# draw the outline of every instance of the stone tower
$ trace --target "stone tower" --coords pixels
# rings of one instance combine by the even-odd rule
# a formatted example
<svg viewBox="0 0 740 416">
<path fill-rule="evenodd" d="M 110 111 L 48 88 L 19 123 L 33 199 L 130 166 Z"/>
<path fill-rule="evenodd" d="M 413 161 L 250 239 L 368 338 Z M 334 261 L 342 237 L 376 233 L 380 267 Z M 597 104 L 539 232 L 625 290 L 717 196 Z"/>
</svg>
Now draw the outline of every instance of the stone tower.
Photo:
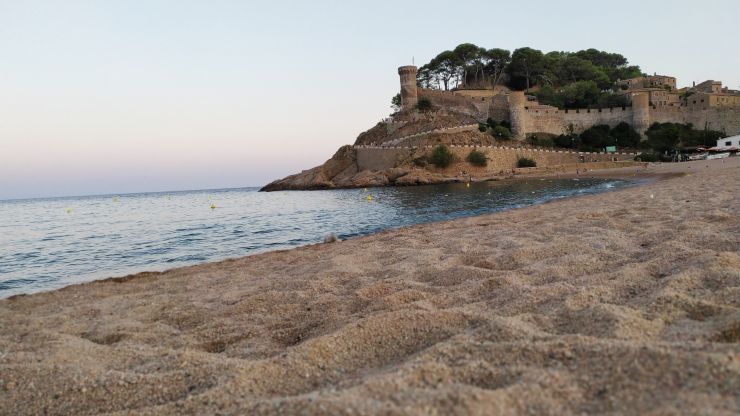
<svg viewBox="0 0 740 416">
<path fill-rule="evenodd" d="M 512 91 L 508 96 L 509 103 L 510 119 L 513 137 L 517 140 L 521 140 L 525 139 L 526 133 L 526 119 L 527 115 L 525 107 L 527 100 L 523 91 Z"/>
<path fill-rule="evenodd" d="M 417 71 L 417 66 L 403 66 L 398 68 L 398 72 L 400 77 L 401 93 L 401 108 L 404 110 L 415 107 L 418 101 L 417 92 L 417 83 L 416 79 Z"/>
<path fill-rule="evenodd" d="M 638 93 L 631 96 L 633 113 L 633 128 L 644 137 L 646 132 L 650 125 L 650 112 L 649 95 L 646 93 Z"/>
</svg>

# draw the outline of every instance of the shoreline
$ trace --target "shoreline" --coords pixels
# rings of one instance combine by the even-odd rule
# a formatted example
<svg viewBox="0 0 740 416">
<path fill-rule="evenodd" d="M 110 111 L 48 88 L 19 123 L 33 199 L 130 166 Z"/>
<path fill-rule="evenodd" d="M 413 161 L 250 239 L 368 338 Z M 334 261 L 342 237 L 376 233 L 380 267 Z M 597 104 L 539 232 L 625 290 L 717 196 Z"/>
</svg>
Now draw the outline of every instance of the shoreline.
<svg viewBox="0 0 740 416">
<path fill-rule="evenodd" d="M 631 173 L 635 166 L 619 168 L 593 170 L 579 175 L 573 172 L 545 174 L 524 175 L 477 180 L 473 178 L 469 183 L 494 182 L 498 183 L 525 182 L 534 180 L 551 179 L 610 179 L 628 181 L 633 183 L 625 187 L 632 187 L 673 176 L 668 174 L 654 174 L 650 172 L 644 172 L 649 164 L 644 164 L 641 171 L 642 176 L 637 179 L 635 174 Z M 91 280 L 83 280 L 60 287 L 45 289 L 24 293 L 18 293 L 7 296 L 0 295 L 0 300 L 52 292 L 74 286 L 84 285 L 89 283 L 114 279 L 124 279 L 130 276 L 165 273 L 170 271 L 197 266 L 213 264 L 225 261 L 232 261 L 247 257 L 259 255 L 277 251 L 287 251 L 303 247 L 325 244 L 320 242 L 315 242 L 291 247 L 258 251 L 240 256 L 212 259 L 193 264 L 170 267 L 164 265 L 160 268 L 154 268 L 146 270 L 134 271 L 122 274 L 102 275 Z M 575 198 L 617 191 L 624 188 L 618 188 L 585 195 L 572 195 L 562 198 L 556 198 L 522 207 L 512 207 L 501 211 L 479 214 L 471 216 L 405 225 L 383 229 L 368 234 L 356 235 L 342 241 L 370 236 L 383 232 L 398 230 L 419 225 L 437 223 L 467 218 L 473 218 L 485 215 L 490 215 L 515 209 L 522 209 L 542 204 L 548 204 L 559 200 Z M 433 186 L 465 183 L 467 181 L 454 179 L 448 182 L 433 183 L 420 185 L 407 185 L 410 186 Z M 321 189 L 327 191 L 346 189 L 362 189 L 360 188 L 338 188 L 334 189 Z M 366 189 L 382 189 L 390 186 L 382 186 L 380 187 L 369 187 Z M 312 190 L 296 190 L 300 191 L 314 191 Z"/>
<path fill-rule="evenodd" d="M 739 410 L 735 395 L 740 387 L 740 271 L 740 157 L 725 160 L 657 164 L 628 179 L 645 179 L 641 184 L 603 193 L 564 198 L 501 212 L 392 229 L 331 244 L 315 244 L 155 272 L 146 272 L 72 285 L 57 290 L 0 299 L 0 413 L 72 413 L 132 411 L 139 413 L 309 413 L 452 413 L 733 413 Z M 616 179 L 617 172 L 587 172 Z"/>
</svg>

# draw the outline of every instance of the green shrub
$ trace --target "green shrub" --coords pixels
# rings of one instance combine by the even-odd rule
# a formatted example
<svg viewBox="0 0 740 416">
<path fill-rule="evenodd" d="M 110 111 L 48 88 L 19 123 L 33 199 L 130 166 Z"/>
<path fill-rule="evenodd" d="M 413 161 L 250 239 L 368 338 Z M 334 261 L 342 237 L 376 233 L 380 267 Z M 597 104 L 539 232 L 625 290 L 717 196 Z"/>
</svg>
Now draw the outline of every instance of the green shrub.
<svg viewBox="0 0 740 416">
<path fill-rule="evenodd" d="M 447 146 L 443 144 L 438 144 L 433 150 L 430 159 L 431 163 L 440 168 L 444 168 L 450 165 L 453 159 L 453 155 Z"/>
<path fill-rule="evenodd" d="M 494 120 L 495 119 L 489 117 L 486 121 L 486 124 L 492 129 L 499 125 L 499 123 Z"/>
<path fill-rule="evenodd" d="M 647 162 L 657 162 L 658 158 L 657 154 L 651 153 L 641 153 L 634 158 L 634 160 L 638 161 Z"/>
<path fill-rule="evenodd" d="M 600 149 L 606 146 L 614 145 L 614 140 L 610 135 L 610 127 L 607 125 L 596 125 L 591 127 L 590 127 L 580 134 L 581 142 L 581 149 L 586 151 L 586 147 L 593 149 Z"/>
<path fill-rule="evenodd" d="M 421 156 L 413 159 L 412 161 L 414 164 L 415 165 L 419 167 L 424 167 L 428 164 L 428 160 L 426 156 Z"/>
<path fill-rule="evenodd" d="M 532 134 L 527 140 L 530 144 L 534 146 L 549 147 L 554 147 L 555 143 L 552 138 L 548 137 L 545 137 L 541 138 L 536 135 Z"/>
<path fill-rule="evenodd" d="M 510 130 L 511 128 L 511 124 L 507 121 L 504 120 L 499 123 L 499 125 L 504 127 Z"/>
<path fill-rule="evenodd" d="M 536 167 L 536 162 L 533 160 L 529 158 L 524 157 L 520 157 L 517 162 L 517 167 L 519 168 L 532 167 Z"/>
<path fill-rule="evenodd" d="M 432 109 L 433 105 L 430 99 L 426 97 L 423 97 L 418 100 L 417 105 L 417 109 L 421 111 L 426 111 Z"/>
<path fill-rule="evenodd" d="M 482 132 L 486 132 L 488 128 L 487 124 L 479 123 L 478 126 L 479 131 Z"/>
<path fill-rule="evenodd" d="M 502 125 L 497 125 L 492 131 L 492 135 L 495 137 L 505 139 L 509 139 L 513 136 L 510 130 Z"/>
<path fill-rule="evenodd" d="M 562 134 L 555 137 L 554 142 L 558 147 L 569 148 L 578 148 L 580 145 L 580 137 L 575 134 Z"/>
<path fill-rule="evenodd" d="M 472 150 L 467 157 L 467 161 L 474 166 L 478 166 L 482 167 L 487 165 L 487 160 L 486 156 L 483 152 L 476 150 Z"/>
</svg>

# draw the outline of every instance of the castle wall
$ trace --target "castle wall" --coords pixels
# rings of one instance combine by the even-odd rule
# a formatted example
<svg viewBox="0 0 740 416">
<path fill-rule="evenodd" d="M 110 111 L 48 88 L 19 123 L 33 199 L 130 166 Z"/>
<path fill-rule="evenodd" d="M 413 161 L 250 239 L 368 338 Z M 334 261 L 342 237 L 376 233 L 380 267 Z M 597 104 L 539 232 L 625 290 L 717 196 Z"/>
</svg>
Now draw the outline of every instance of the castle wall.
<svg viewBox="0 0 740 416">
<path fill-rule="evenodd" d="M 579 164 L 583 169 L 589 162 L 630 161 L 634 159 L 635 154 L 621 153 L 613 154 L 582 152 L 537 148 L 520 148 L 501 146 L 461 146 L 451 145 L 450 150 L 456 157 L 458 161 L 464 161 L 470 152 L 475 149 L 485 153 L 489 164 L 484 168 L 476 168 L 476 171 L 482 171 L 491 174 L 495 174 L 503 170 L 507 172 L 516 167 L 519 157 L 525 157 L 534 160 L 540 168 Z M 358 170 L 370 170 L 379 171 L 395 167 L 401 162 L 409 158 L 429 154 L 434 147 L 430 145 L 421 147 L 405 147 L 385 148 L 362 146 L 355 146 Z"/>
<path fill-rule="evenodd" d="M 733 135 L 740 134 L 740 108 L 710 108 L 701 110 L 695 109 L 689 109 L 685 107 L 658 107 L 650 110 L 651 122 L 668 123 L 691 123 L 697 129 L 703 129 L 706 122 L 706 127 L 711 130 L 723 131 L 728 135 Z"/>
<path fill-rule="evenodd" d="M 575 133 L 580 133 L 592 126 L 600 124 L 605 124 L 612 127 L 622 122 L 633 123 L 633 111 L 631 107 L 623 108 L 588 109 L 570 110 L 561 110 L 553 107 L 545 109 L 526 109 L 524 112 L 526 119 L 526 133 L 547 133 L 556 135 L 568 133 L 568 128 L 571 124 Z"/>
<path fill-rule="evenodd" d="M 458 111 L 472 115 L 479 120 L 485 120 L 489 115 L 489 108 L 491 105 L 491 99 L 477 99 L 458 94 L 451 91 L 447 91 L 428 89 L 419 89 L 419 96 L 429 98 L 433 105 L 454 109 Z"/>
<path fill-rule="evenodd" d="M 502 170 L 509 171 L 513 168 L 516 168 L 517 162 L 520 157 L 530 158 L 536 162 L 538 167 L 551 167 L 555 166 L 577 164 L 582 162 L 601 162 L 617 160 L 620 161 L 634 160 L 635 154 L 613 154 L 591 153 L 583 153 L 568 151 L 562 151 L 534 148 L 520 148 L 489 146 L 471 147 L 473 146 L 452 146 L 451 151 L 456 155 L 459 160 L 465 160 L 471 150 L 476 149 L 486 154 L 488 161 L 485 170 L 491 173 L 495 173 Z"/>
<path fill-rule="evenodd" d="M 408 158 L 414 150 L 410 148 L 383 148 L 371 147 L 355 146 L 356 156 L 358 171 L 369 170 L 379 171 L 391 168 L 397 166 L 401 160 Z"/>
<path fill-rule="evenodd" d="M 696 129 L 703 129 L 706 123 L 708 129 L 722 131 L 729 135 L 740 134 L 740 108 L 710 108 L 700 109 L 670 106 L 659 106 L 655 107 L 647 105 L 647 94 L 633 97 L 633 107 L 619 108 L 562 110 L 547 106 L 535 106 L 531 108 L 519 108 L 510 101 L 510 111 L 513 119 L 518 117 L 518 127 L 524 131 L 524 136 L 520 135 L 516 138 L 521 138 L 531 133 L 547 133 L 557 135 L 567 133 L 568 126 L 572 125 L 575 133 L 580 133 L 594 125 L 605 124 L 613 127 L 622 122 L 626 122 L 643 135 L 652 123 L 692 123 Z"/>
</svg>

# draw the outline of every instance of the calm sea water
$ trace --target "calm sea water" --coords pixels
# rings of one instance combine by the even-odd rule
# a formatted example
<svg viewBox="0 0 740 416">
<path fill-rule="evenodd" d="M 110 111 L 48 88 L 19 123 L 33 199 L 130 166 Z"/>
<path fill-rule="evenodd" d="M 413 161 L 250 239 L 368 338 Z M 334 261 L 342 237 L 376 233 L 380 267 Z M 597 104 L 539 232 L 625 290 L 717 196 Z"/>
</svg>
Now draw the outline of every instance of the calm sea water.
<svg viewBox="0 0 740 416">
<path fill-rule="evenodd" d="M 401 226 L 482 214 L 535 204 L 572 195 L 594 193 L 628 185 L 627 181 L 596 179 L 554 179 L 511 182 L 494 182 L 414 187 L 319 191 L 298 191 L 263 193 L 251 188 L 21 200 L 0 201 L 0 297 L 52 289 L 75 283 L 136 272 L 158 270 L 319 242 L 330 232 L 343 239 Z"/>
</svg>

